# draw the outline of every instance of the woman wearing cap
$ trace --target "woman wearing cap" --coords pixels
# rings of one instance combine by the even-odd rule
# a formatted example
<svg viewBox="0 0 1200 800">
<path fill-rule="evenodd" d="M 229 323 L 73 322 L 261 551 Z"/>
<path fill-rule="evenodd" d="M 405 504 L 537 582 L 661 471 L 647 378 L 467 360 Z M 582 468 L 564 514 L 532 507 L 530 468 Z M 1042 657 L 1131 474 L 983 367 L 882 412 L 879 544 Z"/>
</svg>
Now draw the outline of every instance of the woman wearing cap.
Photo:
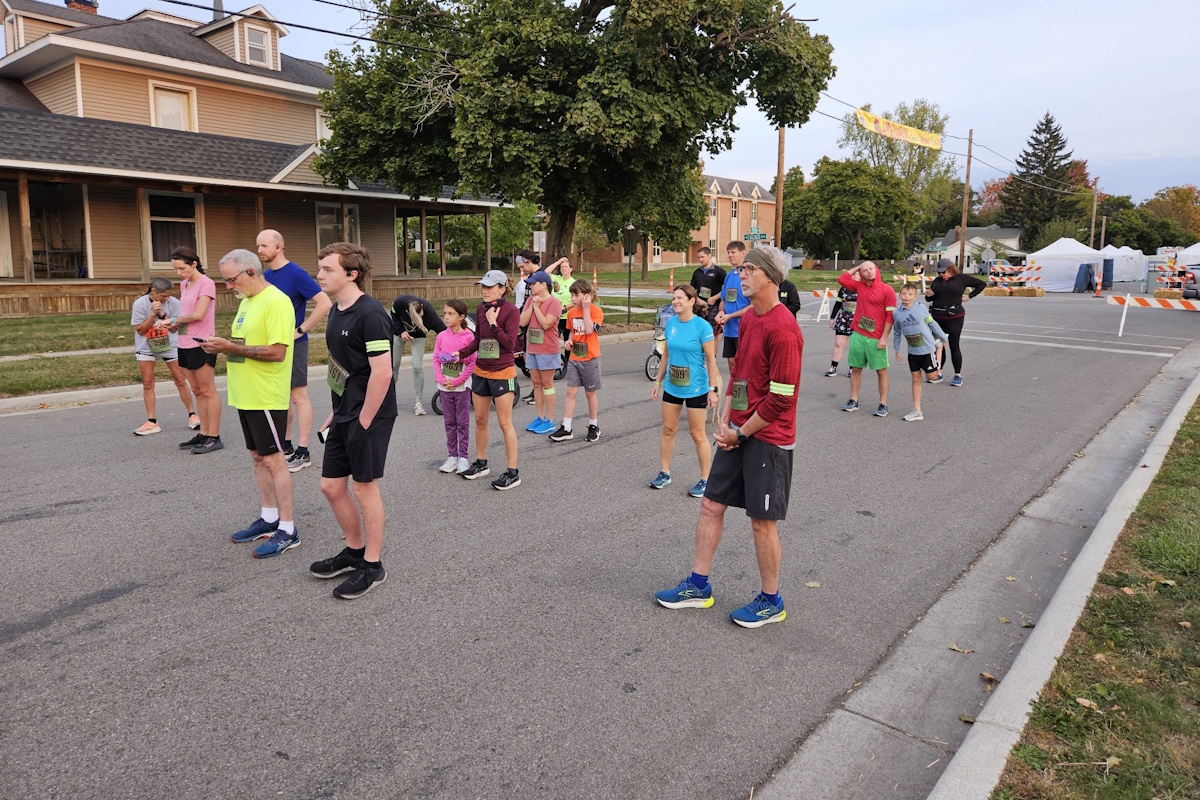
<svg viewBox="0 0 1200 800">
<path fill-rule="evenodd" d="M 965 318 L 964 304 L 987 288 L 987 284 L 978 278 L 961 274 L 952 259 L 943 258 L 936 263 L 937 276 L 926 290 L 926 297 L 930 302 L 930 314 L 948 336 L 954 376 L 949 384 L 954 387 L 962 386 L 962 356 L 959 344 Z M 930 383 L 939 383 L 944 379 L 940 371 Z M 969 295 L 963 296 L 969 290 Z"/>
<path fill-rule="evenodd" d="M 516 373 L 514 353 L 519 333 L 521 315 L 516 306 L 506 300 L 508 289 L 508 276 L 500 270 L 491 270 L 476 284 L 482 286 L 483 303 L 477 308 L 475 339 L 454 356 L 460 360 L 477 353 L 475 369 L 472 378 L 472 395 L 476 424 L 476 461 L 461 476 L 471 480 L 490 475 L 487 458 L 489 407 L 494 403 L 498 421 L 502 431 L 507 460 L 507 471 L 491 484 L 497 490 L 505 491 L 517 487 L 521 483 L 517 467 L 518 443 L 512 420 Z"/>
</svg>

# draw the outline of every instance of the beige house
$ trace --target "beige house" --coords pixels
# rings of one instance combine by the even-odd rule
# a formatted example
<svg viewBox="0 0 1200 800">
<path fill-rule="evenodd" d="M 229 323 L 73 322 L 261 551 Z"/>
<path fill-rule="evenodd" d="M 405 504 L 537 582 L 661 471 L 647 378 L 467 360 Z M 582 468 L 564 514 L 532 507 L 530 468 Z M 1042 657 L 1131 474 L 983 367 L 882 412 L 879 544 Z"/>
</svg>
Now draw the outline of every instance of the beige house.
<svg viewBox="0 0 1200 800">
<path fill-rule="evenodd" d="M 145 281 L 157 274 L 173 276 L 167 256 L 175 246 L 192 246 L 208 266 L 233 247 L 253 247 L 256 231 L 269 226 L 283 232 L 289 257 L 313 271 L 317 250 L 332 241 L 351 240 L 370 248 L 377 277 L 407 273 L 406 237 L 396 236 L 411 217 L 432 239 L 438 215 L 488 212 L 497 202 L 455 198 L 450 186 L 437 198 L 408 198 L 381 185 L 353 184 L 343 191 L 326 185 L 310 166 L 325 134 L 319 94 L 333 84 L 323 64 L 287 56 L 279 45 L 288 32 L 261 4 L 206 22 L 157 11 L 143 11 L 124 20 L 100 16 L 95 0 L 70 0 L 64 4 L 26 0 L 0 0 L 4 20 L 5 54 L 0 61 L 0 295 L 8 284 Z"/>
</svg>

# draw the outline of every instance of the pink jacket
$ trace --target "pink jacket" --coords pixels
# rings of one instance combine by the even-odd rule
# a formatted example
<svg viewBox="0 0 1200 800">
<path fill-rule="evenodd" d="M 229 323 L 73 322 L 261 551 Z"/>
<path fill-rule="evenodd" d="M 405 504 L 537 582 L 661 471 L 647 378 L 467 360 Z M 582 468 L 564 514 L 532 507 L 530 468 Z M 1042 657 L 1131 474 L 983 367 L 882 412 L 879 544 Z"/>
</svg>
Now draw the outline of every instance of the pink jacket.
<svg viewBox="0 0 1200 800">
<path fill-rule="evenodd" d="M 446 380 L 443 376 L 439 354 L 447 354 L 461 351 L 470 343 L 474 342 L 475 334 L 465 327 L 461 333 L 455 334 L 449 329 L 438 333 L 435 343 L 433 361 L 436 379 L 439 386 L 444 385 Z M 459 377 L 451 381 L 451 385 L 455 387 L 461 386 L 471 379 L 477 358 L 474 353 L 464 359 L 464 369 Z"/>
</svg>

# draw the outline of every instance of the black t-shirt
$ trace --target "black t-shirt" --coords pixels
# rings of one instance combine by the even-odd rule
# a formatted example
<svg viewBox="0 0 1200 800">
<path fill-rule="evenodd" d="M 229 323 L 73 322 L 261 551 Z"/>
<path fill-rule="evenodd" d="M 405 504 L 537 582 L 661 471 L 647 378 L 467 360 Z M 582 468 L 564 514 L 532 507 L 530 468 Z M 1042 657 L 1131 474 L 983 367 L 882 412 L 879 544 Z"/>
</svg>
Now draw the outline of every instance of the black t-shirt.
<svg viewBox="0 0 1200 800">
<path fill-rule="evenodd" d="M 801 300 L 799 292 L 796 286 L 786 279 L 779 286 L 779 299 L 789 310 L 794 317 L 801 307 Z"/>
<path fill-rule="evenodd" d="M 717 314 L 719 302 L 714 302 L 720 300 L 727 274 L 720 266 L 714 265 L 708 273 L 702 267 L 695 270 L 690 283 L 702 300 L 711 301 L 706 316 L 711 319 Z"/>
<path fill-rule="evenodd" d="M 392 322 L 381 303 L 365 293 L 348 308 L 340 310 L 335 302 L 329 313 L 326 331 L 326 338 L 330 359 L 328 380 L 331 390 L 335 422 L 355 421 L 362 410 L 371 369 L 368 358 L 390 352 L 392 337 Z M 376 415 L 376 419 L 389 419 L 398 416 L 394 381 L 389 380 L 387 394 Z"/>
<path fill-rule="evenodd" d="M 435 339 L 437 334 L 447 329 L 443 321 L 429 301 L 418 296 L 402 295 L 395 298 L 392 305 L 394 326 L 393 330 L 394 336 L 399 336 L 406 331 L 412 338 L 426 338 L 427 334 L 418 327 L 413 319 L 408 306 L 413 302 L 419 303 L 422 309 L 421 320 L 427 331 L 432 333 Z"/>
</svg>

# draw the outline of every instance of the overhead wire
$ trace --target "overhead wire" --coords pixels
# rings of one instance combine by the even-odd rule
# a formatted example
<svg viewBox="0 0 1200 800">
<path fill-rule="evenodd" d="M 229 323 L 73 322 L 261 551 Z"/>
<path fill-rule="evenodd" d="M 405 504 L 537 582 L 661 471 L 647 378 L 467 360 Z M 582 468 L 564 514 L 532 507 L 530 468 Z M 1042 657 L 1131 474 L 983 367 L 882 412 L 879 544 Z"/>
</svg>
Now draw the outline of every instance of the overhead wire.
<svg viewBox="0 0 1200 800">
<path fill-rule="evenodd" d="M 415 22 L 427 27 L 447 30 L 452 32 L 461 33 L 461 29 L 448 25 L 428 21 L 420 16 L 396 15 L 370 9 L 360 8 L 352 4 L 335 0 L 310 0 L 313 2 L 357 12 L 360 16 L 369 15 L 377 19 L 400 22 Z"/>
</svg>

